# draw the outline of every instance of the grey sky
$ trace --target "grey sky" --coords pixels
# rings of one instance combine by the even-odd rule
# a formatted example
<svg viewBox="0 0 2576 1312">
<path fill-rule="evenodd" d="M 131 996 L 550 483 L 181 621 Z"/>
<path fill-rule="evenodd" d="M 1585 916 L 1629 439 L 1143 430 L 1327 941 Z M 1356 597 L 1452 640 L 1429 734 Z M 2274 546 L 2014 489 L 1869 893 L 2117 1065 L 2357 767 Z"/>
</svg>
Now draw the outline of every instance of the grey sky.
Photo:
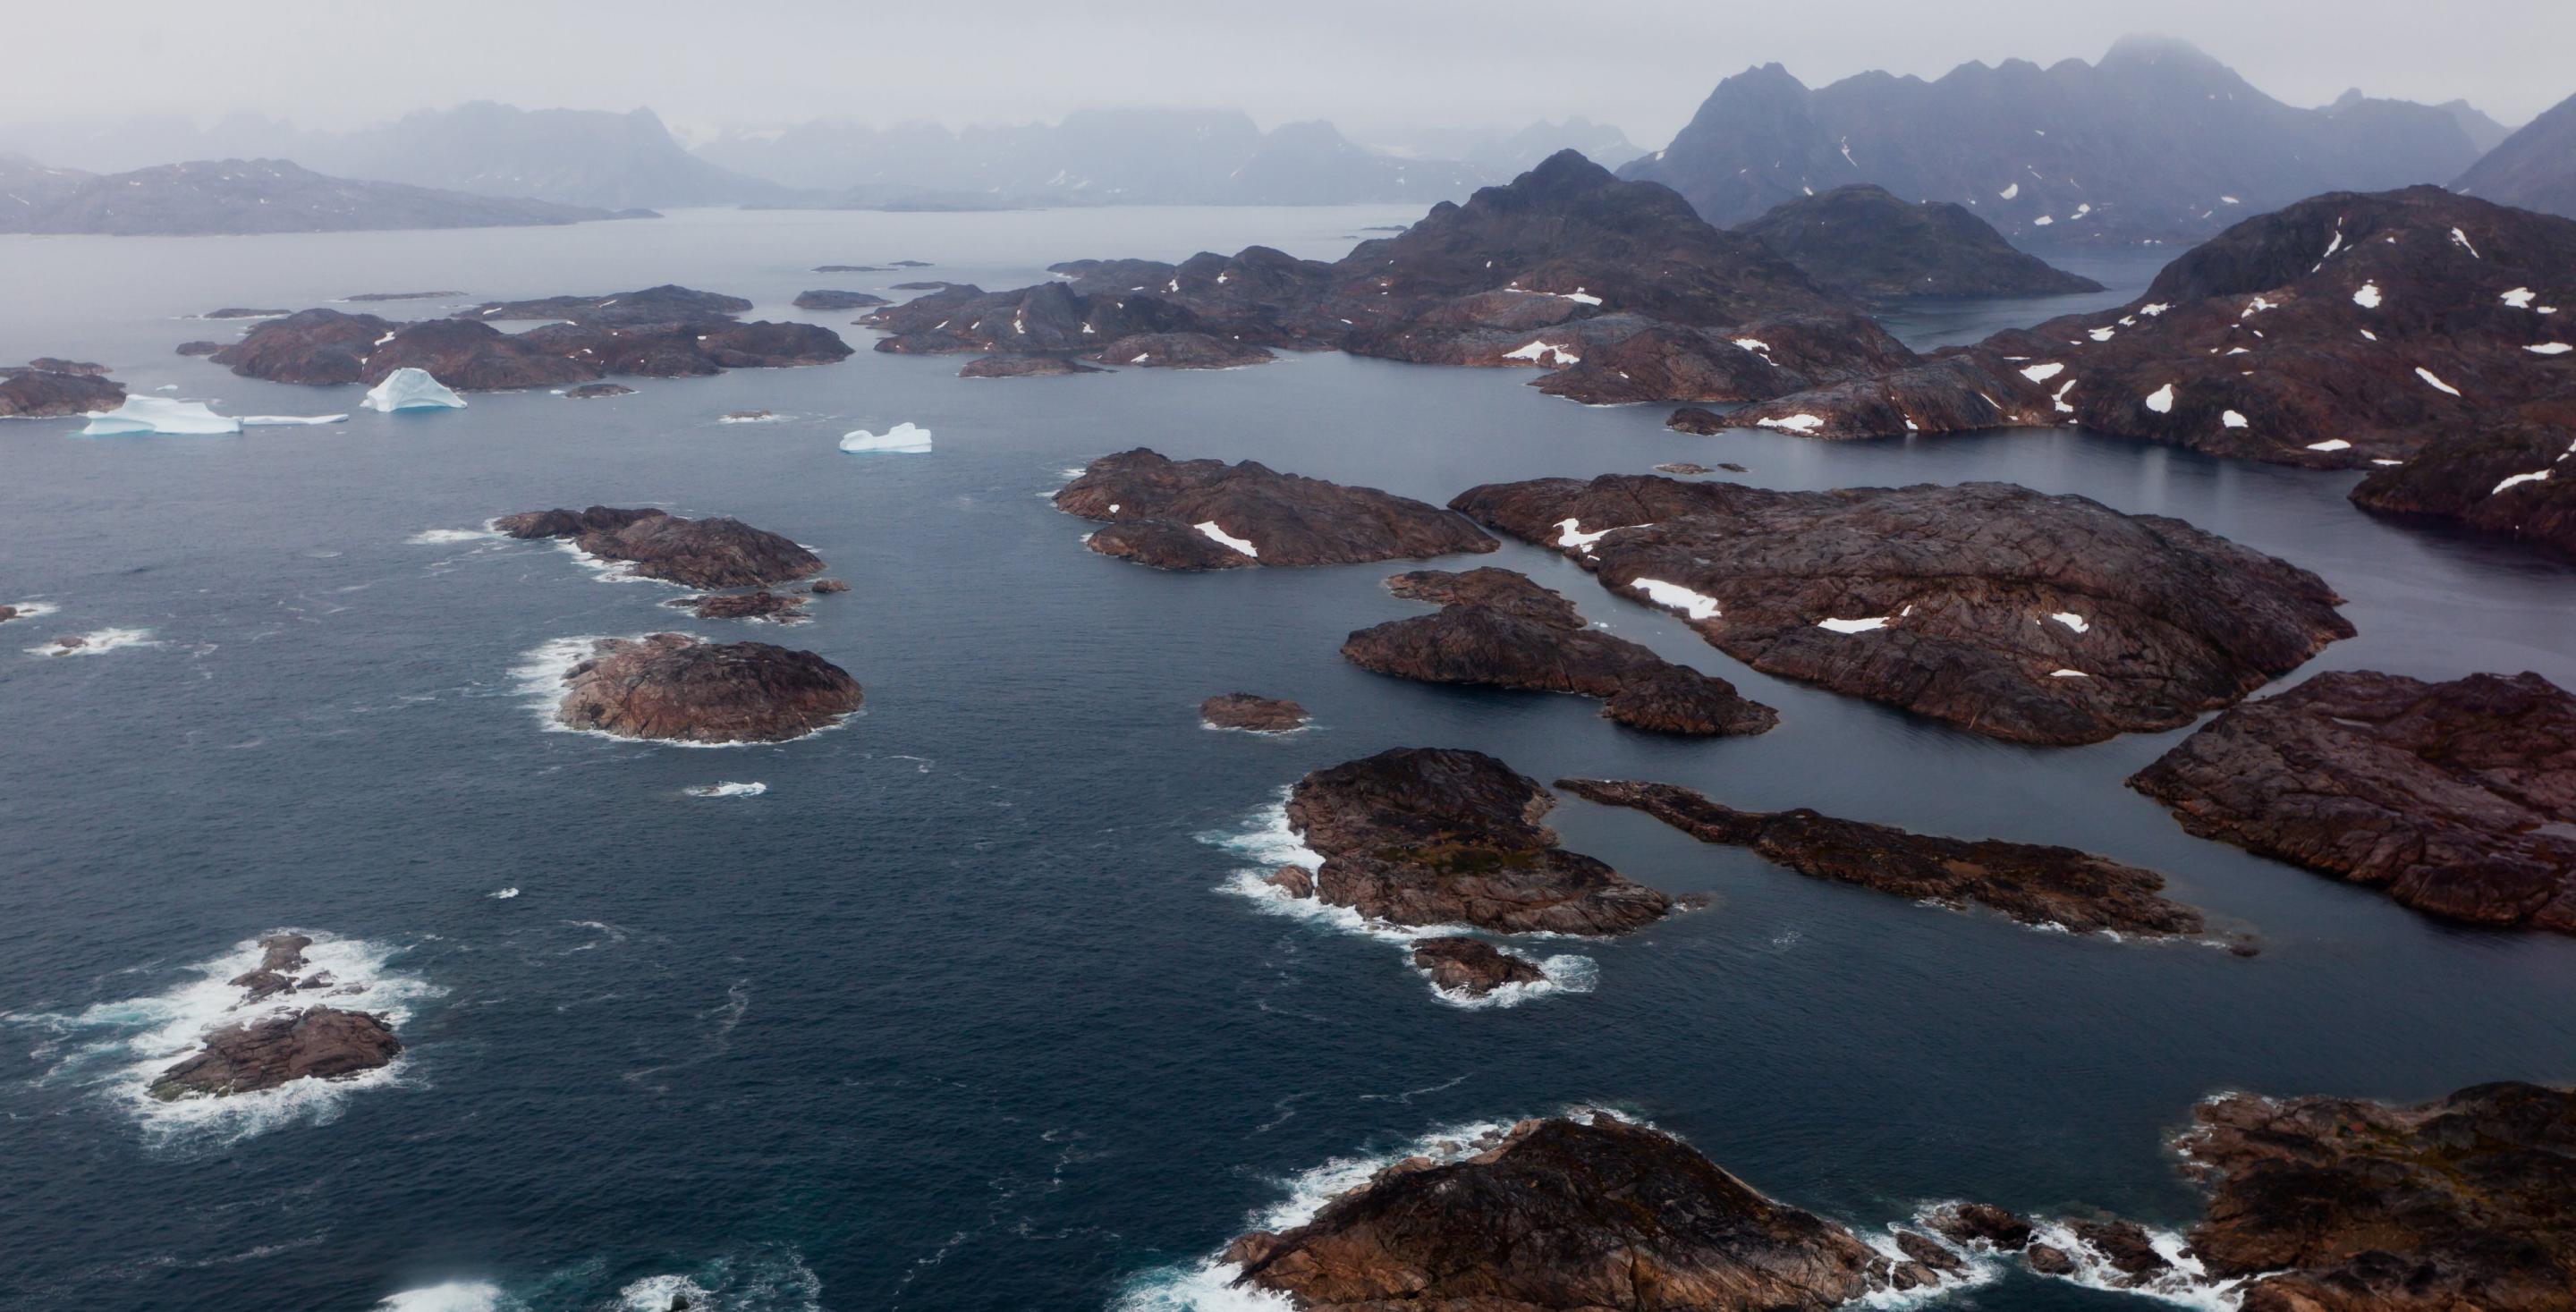
<svg viewBox="0 0 2576 1312">
<path fill-rule="evenodd" d="M 906 0 L 723 0 L 621 0 L 443 0 L 419 6 L 371 0 L 104 0 L 19 7 L 11 22 L 12 74 L 0 83 L 0 122 L 258 110 L 311 126 L 361 123 L 470 99 L 618 110 L 647 104 L 679 124 L 765 125 L 827 115 L 881 123 L 924 118 L 956 124 L 1052 118 L 1087 104 L 1242 107 L 1264 123 L 1319 116 L 1380 137 L 1404 126 L 1511 124 L 1578 113 L 1617 124 L 1644 146 L 1662 145 L 1721 75 L 1778 60 L 1812 85 L 1871 67 L 1933 76 L 1964 60 L 2096 58 L 2117 34 L 2143 29 L 2192 39 L 2271 93 L 2298 104 L 2323 103 L 2347 87 L 2432 102 L 2462 96 L 2514 124 L 2576 91 L 2576 0 L 2156 0 L 2155 4 L 1965 0 L 1301 0 L 1260 5 L 1226 0 Z"/>
</svg>

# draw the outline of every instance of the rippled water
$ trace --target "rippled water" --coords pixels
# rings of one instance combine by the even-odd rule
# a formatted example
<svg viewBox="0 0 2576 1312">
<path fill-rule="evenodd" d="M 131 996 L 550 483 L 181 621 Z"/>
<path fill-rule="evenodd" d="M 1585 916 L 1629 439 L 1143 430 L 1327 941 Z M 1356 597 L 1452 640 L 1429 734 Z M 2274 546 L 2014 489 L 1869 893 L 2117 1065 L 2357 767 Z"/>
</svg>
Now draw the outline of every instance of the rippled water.
<svg viewBox="0 0 2576 1312">
<path fill-rule="evenodd" d="M 2261 468 L 2062 431 L 1855 445 L 1666 432 L 1660 409 L 1589 409 L 1538 395 L 1517 375 L 1311 356 L 1230 372 L 961 382 L 955 361 L 862 354 L 842 366 L 651 383 L 615 401 L 477 395 L 468 410 L 210 438 L 77 440 L 67 421 L 0 424 L 0 599 L 55 607 L 0 634 L 0 1306 L 79 1309 L 660 1308 L 693 1287 L 723 1308 L 994 1309 L 1172 1305 L 1233 1233 L 1428 1133 L 1587 1103 L 1646 1116 L 1782 1198 L 1872 1228 L 1947 1196 L 2187 1222 L 2195 1201 L 2159 1146 L 2196 1097 L 2224 1088 L 2423 1097 L 2486 1078 L 2576 1079 L 2576 943 L 2447 927 L 2329 881 L 2191 838 L 2120 781 L 2179 734 L 2059 750 L 2011 747 L 1751 672 L 1548 554 L 1513 546 L 1490 559 L 1564 588 L 1589 616 L 1782 708 L 1781 728 L 1759 738 L 1681 742 L 1616 729 L 1588 701 L 1413 685 L 1346 666 L 1344 632 L 1419 609 L 1380 590 L 1388 567 L 1171 576 L 1092 556 L 1043 497 L 1086 459 L 1130 446 L 1238 459 L 1442 500 L 1477 481 L 1736 460 L 1769 487 L 2003 479 L 2184 518 L 2319 570 L 2362 632 L 2312 663 L 2428 675 L 2528 668 L 2576 685 L 2576 571 L 2510 549 L 2373 522 L 2343 502 L 2351 476 Z M 1410 743 L 1480 747 L 1543 779 L 1574 773 L 1674 780 L 1746 807 L 1800 806 L 1945 832 L 2071 843 L 2170 873 L 2178 896 L 2263 934 L 2262 957 L 2067 938 L 1806 880 L 1627 813 L 1569 801 L 1556 816 L 1570 846 L 1717 905 L 1617 943 L 1531 943 L 1590 962 L 1590 987 L 1477 1010 L 1444 1004 L 1388 943 L 1238 894 L 1237 873 L 1279 854 L 1274 804 L 1303 770 Z M 1015 286 L 1057 259 L 1269 244 L 1329 257 L 1383 209 L 914 215 L 709 213 L 559 230 L 206 240 L 0 239 L 0 359 L 70 354 L 237 414 L 349 410 L 356 395 L 240 381 L 170 346 L 231 329 L 175 317 L 223 304 L 305 305 L 352 292 L 452 286 L 485 298 L 682 283 L 752 296 L 774 318 L 797 291 L 939 277 Z M 188 1125 L 129 1097 L 137 1045 L 250 938 L 286 925 L 332 936 L 406 991 L 403 1064 L 300 1105 Z M 688 751 L 547 731 L 514 673 L 562 638 L 670 629 L 781 640 L 824 653 L 867 684 L 868 710 L 845 729 L 780 747 Z M 811 544 L 853 588 L 789 630 L 691 621 L 656 583 L 605 581 L 560 550 L 475 533 L 495 513 L 594 502 L 735 515 Z M 1279 738 L 1202 730 L 1197 701 L 1234 689 L 1298 698 L 1319 725 Z M 1916 342 L 1961 340 L 2070 306 L 1911 306 L 1892 318 Z M 1955 1302 L 1993 1308 L 2108 1306 L 2125 1300 L 2007 1274 Z M 937 434 L 929 456 L 844 456 L 839 434 L 911 420 Z M 61 633 L 118 633 L 127 644 L 76 659 L 19 655 Z M 803 270 L 908 257 L 940 267 L 878 276 Z M 2093 273 L 2134 290 L 2151 261 Z M 781 423 L 718 424 L 757 406 Z"/>
</svg>

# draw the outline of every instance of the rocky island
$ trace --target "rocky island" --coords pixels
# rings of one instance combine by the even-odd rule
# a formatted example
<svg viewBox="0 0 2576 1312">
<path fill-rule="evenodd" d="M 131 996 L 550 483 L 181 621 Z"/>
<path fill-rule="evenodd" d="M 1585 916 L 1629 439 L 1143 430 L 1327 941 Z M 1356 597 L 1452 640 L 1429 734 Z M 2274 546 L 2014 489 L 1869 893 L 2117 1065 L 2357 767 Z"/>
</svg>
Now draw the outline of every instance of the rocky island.
<svg viewBox="0 0 2576 1312">
<path fill-rule="evenodd" d="M 2099 282 L 2054 268 L 2041 259 L 2015 249 L 2000 233 L 1961 204 L 1932 201 L 1908 203 L 1875 184 L 1855 183 L 1791 200 L 1733 230 L 1756 239 L 1828 291 L 1869 298 L 1940 297 L 2035 297 L 2105 290 Z"/>
<path fill-rule="evenodd" d="M 2088 499 L 1993 483 L 1800 493 L 1642 475 L 1605 475 L 1589 481 L 1559 478 L 1473 487 L 1450 504 L 1480 524 L 1568 555 L 1613 592 L 1680 616 L 1707 641 L 1757 669 L 1894 705 L 1995 738 L 2059 746 L 2102 741 L 2123 732 L 2174 728 L 2241 698 L 2354 630 L 2334 609 L 2340 599 L 2313 574 L 2169 518 L 2125 515 Z"/>
<path fill-rule="evenodd" d="M 2538 675 L 2476 674 L 2442 684 L 2369 671 L 2332 671 L 2279 694 L 2243 704 L 2214 719 L 2129 780 L 2129 786 L 2167 805 L 2188 831 L 2387 893 L 2408 908 L 2459 921 L 2576 933 L 2576 698 Z"/>
<path fill-rule="evenodd" d="M 1411 946 L 1412 965 L 1427 976 L 1438 991 L 1468 998 L 1483 998 L 1506 986 L 1525 986 L 1547 981 L 1547 975 L 1535 964 L 1515 954 L 1504 952 L 1482 939 L 1460 936 L 1441 936 L 1415 939 Z"/>
<path fill-rule="evenodd" d="M 1559 779 L 1555 787 L 1592 802 L 1640 810 L 1703 842 L 1747 847 L 1766 859 L 1813 878 L 1863 887 L 1957 910 L 1981 905 L 2027 926 L 2151 938 L 2198 937 L 2206 928 L 2202 912 L 2162 897 L 2162 875 L 2069 848 L 1993 840 L 1973 841 L 1917 834 L 1889 826 L 1829 817 L 1804 808 L 1780 812 L 1746 812 L 1727 807 L 1691 789 L 1666 784 L 1588 779 Z M 2239 949 L 2250 954 L 2251 942 L 2239 940 Z"/>
<path fill-rule="evenodd" d="M 1434 683 L 1466 684 L 1581 695 L 1603 700 L 1603 716 L 1635 728 L 1686 735 L 1758 734 L 1777 725 L 1776 710 L 1741 697 L 1729 681 L 1665 661 L 1648 647 L 1589 628 L 1566 599 L 1515 572 L 1488 567 L 1461 574 L 1422 570 L 1390 579 L 1391 591 L 1442 606 L 1436 614 L 1396 620 L 1352 633 L 1340 649 L 1344 658 L 1367 670 Z"/>
<path fill-rule="evenodd" d="M 568 727 L 630 738 L 704 744 L 788 741 L 833 726 L 862 706 L 862 687 L 849 674 L 814 653 L 749 642 L 720 644 L 677 633 L 658 633 L 639 638 L 599 639 L 586 657 L 564 673 L 556 718 Z"/>
<path fill-rule="evenodd" d="M 1367 918 L 1399 925 L 1468 925 L 1500 933 L 1547 932 L 1607 936 L 1642 928 L 1676 909 L 1675 899 L 1626 878 L 1594 858 L 1560 849 L 1555 832 L 1537 821 L 1555 802 L 1545 789 L 1491 756 L 1464 749 L 1395 749 L 1307 774 L 1293 787 L 1286 809 L 1289 823 L 1324 860 L 1305 891 L 1283 886 L 1284 891 L 1355 909 Z"/>
<path fill-rule="evenodd" d="M 2576 454 L 2576 381 L 2562 395 L 2513 410 L 2457 433 L 2404 462 L 2378 467 L 2347 495 L 2362 509 L 2391 517 L 2446 521 L 2477 533 L 2521 541 L 2576 558 L 2576 466 L 2569 463 Z"/>
<path fill-rule="evenodd" d="M 290 1002 L 258 1018 L 211 1031 L 203 1048 L 160 1073 L 148 1087 L 151 1097 L 161 1100 L 227 1096 L 275 1088 L 297 1080 L 342 1078 L 387 1065 L 404 1049 L 384 1016 L 321 1005 L 298 1006 Z M 260 941 L 261 962 L 228 983 L 245 991 L 240 1006 L 301 993 L 340 997 L 364 992 L 364 983 L 335 981 L 328 972 L 302 973 L 310 964 L 303 951 L 315 940 L 302 934 L 276 934 Z"/>
<path fill-rule="evenodd" d="M 826 568 L 823 560 L 791 540 L 727 517 L 689 519 L 651 508 L 625 509 L 595 506 L 582 510 L 557 509 L 508 515 L 493 522 L 495 530 L 517 539 L 564 539 L 592 557 L 629 563 L 637 574 L 703 590 L 781 584 L 818 575 Z"/>
<path fill-rule="evenodd" d="M 37 204 L 0 207 L 0 232 L 131 236 L 240 235 L 279 233 L 558 225 L 622 217 L 606 210 L 384 182 L 327 176 L 280 159 L 225 159 L 162 165 L 104 176 L 54 169 L 52 193 Z"/>
<path fill-rule="evenodd" d="M 38 418 L 67 417 L 117 408 L 126 399 L 126 388 L 104 376 L 104 371 L 91 368 L 62 369 L 64 361 L 41 359 L 24 366 L 0 367 L 0 418 Z"/>
<path fill-rule="evenodd" d="M 1205 570 L 1252 566 L 1290 567 L 1357 563 L 1495 551 L 1499 544 L 1454 512 L 1371 488 L 1358 488 L 1277 472 L 1250 460 L 1230 465 L 1211 459 L 1175 461 L 1142 447 L 1096 460 L 1052 498 L 1059 510 L 1106 524 L 1088 539 L 1092 551 L 1166 569 Z"/>
<path fill-rule="evenodd" d="M 1312 718 L 1305 708 L 1291 700 L 1265 698 L 1250 693 L 1236 692 L 1206 698 L 1199 707 L 1202 722 L 1212 728 L 1240 730 L 1259 733 L 1283 733 L 1305 727 Z"/>
<path fill-rule="evenodd" d="M 578 386 L 613 376 L 670 378 L 714 375 L 735 368 L 792 367 L 831 363 L 847 357 L 851 350 L 833 331 L 808 323 L 744 322 L 734 316 L 752 307 L 743 299 L 668 285 L 619 295 L 489 303 L 443 319 L 399 323 L 373 314 L 316 308 L 265 321 L 210 358 L 244 377 L 304 384 L 376 383 L 400 368 L 419 367 L 450 388 L 465 391 Z M 541 326 L 508 335 L 490 325 L 515 320 L 545 320 Z"/>
<path fill-rule="evenodd" d="M 1767 1197 L 1670 1135 L 1598 1113 L 1520 1122 L 1506 1132 L 1391 1165 L 1291 1229 L 1245 1234 L 1226 1249 L 1224 1260 L 1239 1267 L 1236 1286 L 1285 1296 L 1308 1312 L 1369 1312 L 1400 1307 L 1425 1312 L 1541 1312 L 1642 1308 L 1679 1312 L 1826 1312 L 1876 1291 L 1937 1286 L 1945 1277 L 1916 1261 L 1894 1261 L 1835 1223 Z M 1946 1248 L 1917 1234 L 1917 1242 L 1958 1266 Z"/>
</svg>

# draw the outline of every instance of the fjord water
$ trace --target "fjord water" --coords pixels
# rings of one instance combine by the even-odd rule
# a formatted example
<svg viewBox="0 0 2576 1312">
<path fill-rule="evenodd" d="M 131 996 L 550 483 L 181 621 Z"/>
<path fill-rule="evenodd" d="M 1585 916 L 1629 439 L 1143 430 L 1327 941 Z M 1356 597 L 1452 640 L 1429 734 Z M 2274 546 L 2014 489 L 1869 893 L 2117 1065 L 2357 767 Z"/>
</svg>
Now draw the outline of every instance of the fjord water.
<svg viewBox="0 0 2576 1312">
<path fill-rule="evenodd" d="M 476 395 L 469 410 L 207 438 L 76 439 L 65 420 L 0 425 L 0 598 L 57 608 L 0 635 L 0 1306 L 75 1309 L 663 1306 L 692 1286 L 723 1308 L 1001 1309 L 1174 1306 L 1186 1274 L 1313 1167 L 1391 1150 L 1443 1126 L 1601 1104 L 1655 1121 L 1780 1198 L 1870 1228 L 1944 1197 L 2186 1222 L 2195 1199 L 2162 1145 L 2196 1098 L 2224 1088 L 2422 1098 L 2489 1078 L 2576 1079 L 2576 942 L 2443 926 L 2367 893 L 2191 837 L 2120 781 L 2180 733 L 2067 749 L 2016 748 L 1752 672 L 1546 553 L 1514 546 L 1490 558 L 1564 590 L 1588 616 L 1782 709 L 1770 735 L 1700 743 L 1618 730 L 1587 700 L 1419 686 L 1359 672 L 1336 655 L 1347 630 L 1418 611 L 1380 588 L 1390 567 L 1168 575 L 1093 556 L 1043 497 L 1088 458 L 1144 443 L 1441 499 L 1482 481 L 1739 461 L 1752 484 L 1800 488 L 1999 478 L 2188 520 L 2318 570 L 2362 632 L 2311 663 L 2440 677 L 2530 669 L 2576 685 L 2576 571 L 2513 549 L 2374 522 L 2343 502 L 2350 481 L 2058 431 L 1866 444 L 1668 433 L 1661 408 L 1583 409 L 1521 387 L 1528 375 L 1299 355 L 1241 371 L 962 382 L 956 361 L 862 352 L 832 367 L 639 384 L 630 398 Z M 1555 814 L 1569 846 L 1714 905 L 1615 944 L 1531 944 L 1592 962 L 1593 989 L 1478 1010 L 1439 1002 L 1393 946 L 1226 890 L 1300 772 L 1394 745 L 1486 749 L 1541 780 L 1577 773 L 1683 782 L 1737 806 L 1813 808 L 1945 833 L 2067 843 L 2168 872 L 2175 895 L 2263 936 L 2261 957 L 2054 935 L 1817 882 L 1576 800 Z M 751 296 L 774 318 L 798 290 L 945 278 L 1016 286 L 1056 259 L 1270 245 L 1330 257 L 1393 209 L 927 215 L 710 213 L 563 229 L 210 240 L 14 239 L 0 245 L 0 359 L 71 355 L 239 414 L 354 410 L 358 391 L 262 385 L 169 350 L 234 328 L 177 318 L 225 303 L 299 308 L 358 291 L 457 288 L 483 299 L 681 283 Z M 187 1016 L 191 986 L 257 934 L 311 931 L 403 1008 L 407 1054 L 391 1076 L 223 1114 L 154 1111 L 131 1097 L 136 1037 Z M 661 628 L 811 647 L 866 683 L 868 709 L 845 728 L 777 747 L 683 749 L 547 731 L 514 671 L 549 641 Z M 559 549 L 474 535 L 496 513 L 592 502 L 735 515 L 811 544 L 852 587 L 790 630 L 690 620 L 658 583 L 604 581 Z M 2087 264 L 2115 293 L 2060 305 L 1910 307 L 1890 319 L 1914 340 L 1954 340 L 2135 291 L 2153 261 Z M 1235 689 L 1302 700 L 1319 726 L 1281 739 L 1202 730 L 1196 702 Z M 1995 1309 L 2112 1306 L 2122 1298 L 2011 1275 L 1952 1301 Z M 839 433 L 909 420 L 936 434 L 926 456 L 845 456 Z M 146 631 L 95 656 L 21 656 L 59 632 Z M 895 274 L 816 275 L 810 265 L 935 261 Z M 758 781 L 759 795 L 695 797 L 685 789 Z"/>
</svg>

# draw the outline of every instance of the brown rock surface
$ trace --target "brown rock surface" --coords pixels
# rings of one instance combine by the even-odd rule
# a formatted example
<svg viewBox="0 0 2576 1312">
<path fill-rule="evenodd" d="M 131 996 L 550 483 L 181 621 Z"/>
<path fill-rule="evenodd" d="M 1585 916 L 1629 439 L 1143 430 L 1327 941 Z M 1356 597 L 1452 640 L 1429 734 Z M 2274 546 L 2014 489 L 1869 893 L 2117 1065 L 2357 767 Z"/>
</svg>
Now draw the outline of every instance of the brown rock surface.
<svg viewBox="0 0 2576 1312">
<path fill-rule="evenodd" d="M 562 677 L 565 690 L 556 715 L 566 726 L 624 737 L 699 743 L 786 741 L 829 727 L 861 707 L 862 689 L 849 674 L 817 655 L 759 643 L 716 644 L 675 632 L 634 639 L 604 639 Z"/>
<path fill-rule="evenodd" d="M 1267 733 L 1287 732 L 1305 726 L 1311 718 L 1306 709 L 1292 700 L 1264 698 L 1250 693 L 1236 692 L 1210 697 L 1201 703 L 1200 712 L 1203 722 L 1216 727 Z"/>
<path fill-rule="evenodd" d="M 208 1036 L 206 1049 L 168 1068 L 150 1085 L 151 1096 L 166 1101 L 199 1096 L 223 1096 L 273 1088 L 302 1078 L 337 1079 L 387 1065 L 403 1048 L 384 1019 L 370 1014 L 316 1006 L 295 1014 L 273 1016 L 220 1030 Z"/>
<path fill-rule="evenodd" d="M 1066 512 L 1107 523 L 1089 539 L 1091 550 L 1163 568 L 1193 570 L 1254 566 L 1301 566 L 1356 563 L 1496 550 L 1495 541 L 1453 512 L 1371 488 L 1358 488 L 1277 472 L 1249 460 L 1231 465 L 1215 460 L 1176 461 L 1141 448 L 1092 461 L 1082 476 L 1054 494 L 1055 505 Z M 1249 551 L 1219 542 L 1202 524 L 1248 544 Z"/>
<path fill-rule="evenodd" d="M 730 588 L 783 583 L 816 575 L 826 567 L 819 557 L 789 539 L 722 516 L 691 520 L 656 509 L 622 509 L 594 506 L 582 511 L 562 509 L 514 514 L 495 521 L 496 530 L 517 539 L 564 538 L 591 556 L 631 563 L 638 574 L 698 588 Z"/>
<path fill-rule="evenodd" d="M 1443 936 L 1415 940 L 1412 945 L 1412 961 L 1415 968 L 1429 975 L 1435 988 L 1445 992 L 1481 998 L 1506 985 L 1523 985 L 1543 982 L 1548 978 L 1536 965 L 1519 956 L 1501 951 L 1483 939 L 1460 936 Z"/>
</svg>

